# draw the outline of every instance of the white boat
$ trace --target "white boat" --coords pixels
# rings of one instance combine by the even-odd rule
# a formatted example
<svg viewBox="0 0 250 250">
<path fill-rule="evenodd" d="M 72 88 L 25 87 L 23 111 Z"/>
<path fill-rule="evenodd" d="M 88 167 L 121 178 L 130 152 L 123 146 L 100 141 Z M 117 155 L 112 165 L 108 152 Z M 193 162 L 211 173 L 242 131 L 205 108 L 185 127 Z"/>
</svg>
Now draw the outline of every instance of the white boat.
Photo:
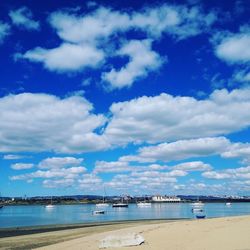
<svg viewBox="0 0 250 250">
<path fill-rule="evenodd" d="M 151 207 L 151 203 L 149 202 L 138 202 L 137 205 L 139 207 Z"/>
<path fill-rule="evenodd" d="M 108 207 L 109 205 L 109 204 L 105 202 L 105 197 L 106 195 L 105 186 L 104 189 L 103 202 L 102 203 L 98 203 L 97 202 L 96 207 Z M 105 195 L 105 196 L 104 197 L 104 195 Z"/>
<path fill-rule="evenodd" d="M 227 201 L 226 206 L 231 206 L 231 204 L 232 203 L 228 202 Z"/>
<path fill-rule="evenodd" d="M 54 208 L 55 206 L 51 204 L 49 204 L 45 206 L 45 208 L 50 209 Z"/>
<path fill-rule="evenodd" d="M 105 211 L 103 210 L 95 210 L 94 212 L 93 210 L 93 215 L 105 214 Z"/>
<path fill-rule="evenodd" d="M 205 206 L 203 205 L 205 204 L 200 201 L 192 203 L 191 202 L 191 206 L 194 208 L 197 208 Z"/>
<path fill-rule="evenodd" d="M 46 205 L 45 208 L 50 209 L 51 209 L 55 207 L 52 203 L 52 198 L 51 196 L 51 200 L 50 204 Z"/>
<path fill-rule="evenodd" d="M 96 207 L 108 207 L 110 205 L 107 203 L 98 203 L 97 202 Z"/>
</svg>

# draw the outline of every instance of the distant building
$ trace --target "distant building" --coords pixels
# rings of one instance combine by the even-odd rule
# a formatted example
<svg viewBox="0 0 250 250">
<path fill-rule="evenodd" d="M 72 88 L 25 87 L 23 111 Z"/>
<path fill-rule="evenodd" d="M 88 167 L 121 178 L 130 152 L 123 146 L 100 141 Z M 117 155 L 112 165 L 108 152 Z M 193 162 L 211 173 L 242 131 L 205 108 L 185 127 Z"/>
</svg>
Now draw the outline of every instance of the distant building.
<svg viewBox="0 0 250 250">
<path fill-rule="evenodd" d="M 170 203 L 181 202 L 181 198 L 174 196 L 166 196 L 156 195 L 152 197 L 152 201 L 155 202 L 168 202 Z"/>
</svg>

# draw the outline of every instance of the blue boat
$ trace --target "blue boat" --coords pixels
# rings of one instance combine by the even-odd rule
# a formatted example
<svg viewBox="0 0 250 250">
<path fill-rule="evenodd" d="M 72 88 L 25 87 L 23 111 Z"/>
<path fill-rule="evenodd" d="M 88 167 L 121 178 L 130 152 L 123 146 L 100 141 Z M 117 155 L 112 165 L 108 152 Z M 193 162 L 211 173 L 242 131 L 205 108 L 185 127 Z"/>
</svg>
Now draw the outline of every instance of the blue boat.
<svg viewBox="0 0 250 250">
<path fill-rule="evenodd" d="M 207 216 L 204 214 L 196 214 L 196 218 L 199 219 L 203 219 Z"/>
</svg>

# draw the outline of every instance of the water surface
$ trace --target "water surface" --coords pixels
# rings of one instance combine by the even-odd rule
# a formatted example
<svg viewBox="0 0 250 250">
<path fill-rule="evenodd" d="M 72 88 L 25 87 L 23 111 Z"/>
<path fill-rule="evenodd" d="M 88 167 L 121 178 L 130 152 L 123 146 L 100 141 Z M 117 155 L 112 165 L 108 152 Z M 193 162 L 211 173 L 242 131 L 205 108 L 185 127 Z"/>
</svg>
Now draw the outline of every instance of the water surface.
<svg viewBox="0 0 250 250">
<path fill-rule="evenodd" d="M 0 228 L 12 227 L 31 226 L 45 225 L 62 224 L 85 223 L 124 220 L 153 219 L 162 219 L 185 218 L 195 218 L 191 210 L 191 205 L 186 203 L 173 204 L 163 203 L 154 204 L 150 207 L 137 207 L 136 204 L 129 204 L 129 208 L 112 208 L 112 206 L 102 209 L 107 211 L 104 215 L 93 215 L 92 212 L 97 209 L 94 204 L 74 205 L 58 205 L 51 209 L 47 209 L 45 206 L 33 205 L 35 206 L 6 206 L 0 210 Z M 250 203 L 234 203 L 230 206 L 227 206 L 223 203 L 206 203 L 204 207 L 207 218 L 216 217 L 232 216 L 243 215 L 250 215 Z"/>
</svg>

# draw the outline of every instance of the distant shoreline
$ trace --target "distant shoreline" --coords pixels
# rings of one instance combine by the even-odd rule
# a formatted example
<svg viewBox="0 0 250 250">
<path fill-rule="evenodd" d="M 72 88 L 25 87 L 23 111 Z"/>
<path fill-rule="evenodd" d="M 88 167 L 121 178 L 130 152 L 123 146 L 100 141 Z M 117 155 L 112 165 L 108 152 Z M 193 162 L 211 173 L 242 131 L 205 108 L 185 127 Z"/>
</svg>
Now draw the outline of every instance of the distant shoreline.
<svg viewBox="0 0 250 250">
<path fill-rule="evenodd" d="M 225 203 L 229 202 L 234 203 L 246 203 L 250 202 L 250 199 L 226 199 L 222 200 L 222 199 L 217 200 L 211 199 L 213 200 L 202 200 L 202 199 L 199 201 L 206 203 Z M 44 202 L 38 203 L 40 202 L 29 203 L 25 202 L 11 203 L 1 203 L 0 205 L 7 206 L 36 206 L 34 205 L 41 206 L 45 206 L 51 203 L 50 202 L 49 200 L 48 202 Z M 101 202 L 102 201 L 98 201 L 78 202 L 66 202 L 62 201 L 60 202 L 53 202 L 53 205 L 94 205 Z M 149 201 L 155 204 L 165 203 L 168 204 L 188 203 L 196 202 L 196 200 L 182 200 L 184 201 L 176 202 L 155 202 Z M 127 203 L 129 204 L 136 204 L 135 200 L 131 202 Z M 113 204 L 115 201 L 111 202 L 106 202 L 109 204 Z"/>
</svg>

